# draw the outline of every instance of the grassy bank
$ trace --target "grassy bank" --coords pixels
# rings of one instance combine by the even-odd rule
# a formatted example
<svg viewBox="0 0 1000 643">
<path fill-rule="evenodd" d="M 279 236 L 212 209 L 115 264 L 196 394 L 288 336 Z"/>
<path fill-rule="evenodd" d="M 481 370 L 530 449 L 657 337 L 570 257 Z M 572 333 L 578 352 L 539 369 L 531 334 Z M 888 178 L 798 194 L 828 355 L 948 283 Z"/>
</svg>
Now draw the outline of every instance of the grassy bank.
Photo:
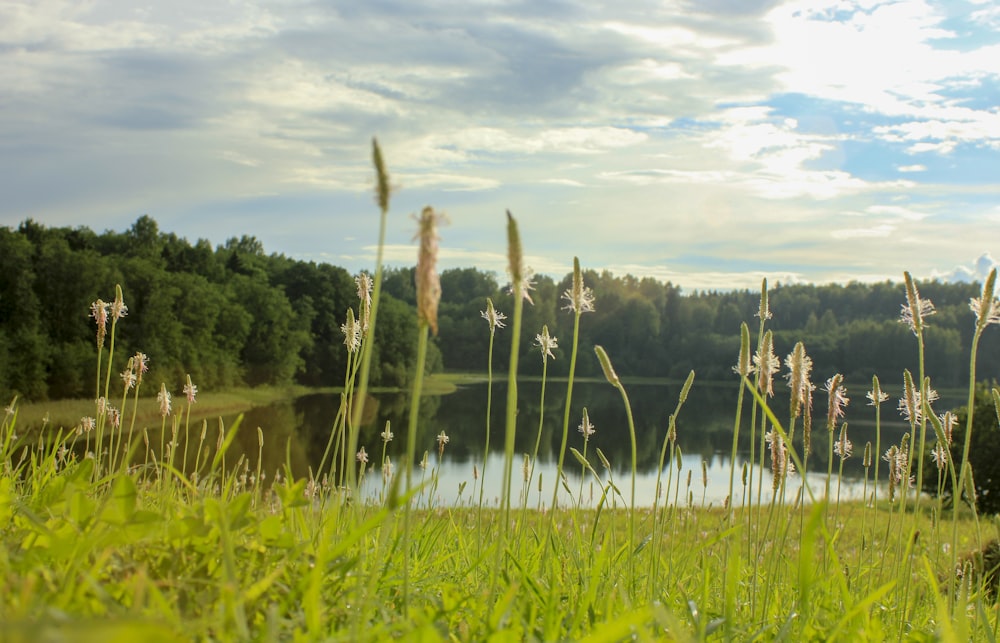
<svg viewBox="0 0 1000 643">
<path fill-rule="evenodd" d="M 282 386 L 243 387 L 214 392 L 202 392 L 197 395 L 197 402 L 191 406 L 191 421 L 198 424 L 204 419 L 213 420 L 220 416 L 232 416 L 258 406 L 264 406 L 306 395 L 319 394 L 340 395 L 344 387 L 308 387 L 296 385 Z M 88 399 L 71 399 L 28 403 L 18 403 L 18 425 L 24 430 L 35 430 L 43 426 L 71 429 L 79 425 L 81 418 L 95 415 L 95 401 Z M 161 415 L 159 402 L 154 395 L 139 398 L 136 410 L 136 423 L 139 428 L 146 426 L 158 428 L 161 422 Z M 471 379 L 441 374 L 430 376 L 423 387 L 427 395 L 442 395 L 454 392 L 457 383 L 462 383 Z M 372 388 L 372 393 L 391 392 L 401 392 L 394 388 Z"/>
<path fill-rule="evenodd" d="M 203 392 L 198 395 L 197 402 L 191 406 L 191 420 L 199 422 L 203 419 L 213 419 L 219 416 L 231 416 L 257 406 L 262 406 L 312 393 L 339 393 L 341 389 L 294 386 L 241 388 L 217 392 Z M 80 424 L 81 418 L 95 415 L 95 401 L 87 399 L 75 399 L 18 404 L 18 425 L 26 429 L 36 429 L 44 425 L 54 428 L 73 428 Z M 138 427 L 159 427 L 161 422 L 160 404 L 155 396 L 139 397 L 136 408 L 136 423 Z M 131 415 L 133 399 L 128 399 L 127 409 Z"/>
<path fill-rule="evenodd" d="M 436 472 L 429 471 L 427 486 L 414 490 L 408 543 L 396 477 L 384 477 L 384 502 L 354 506 L 338 491 L 304 479 L 255 481 L 237 464 L 228 470 L 219 458 L 199 476 L 152 468 L 90 482 L 94 460 L 64 460 L 54 449 L 19 477 L 0 480 L 0 640 L 134 640 L 157 641 L 207 640 L 478 641 L 569 640 L 882 640 L 952 630 L 951 640 L 987 637 L 991 630 L 943 618 L 949 597 L 940 584 L 948 579 L 950 523 L 931 511 L 916 516 L 888 503 L 797 506 L 790 504 L 734 512 L 687 505 L 635 510 L 609 509 L 615 490 L 602 510 L 567 508 L 541 513 L 521 506 L 509 535 L 502 509 L 426 507 Z M 963 549 L 971 551 L 977 541 L 976 522 L 963 513 L 957 524 Z M 912 526 L 920 538 L 908 538 Z"/>
</svg>

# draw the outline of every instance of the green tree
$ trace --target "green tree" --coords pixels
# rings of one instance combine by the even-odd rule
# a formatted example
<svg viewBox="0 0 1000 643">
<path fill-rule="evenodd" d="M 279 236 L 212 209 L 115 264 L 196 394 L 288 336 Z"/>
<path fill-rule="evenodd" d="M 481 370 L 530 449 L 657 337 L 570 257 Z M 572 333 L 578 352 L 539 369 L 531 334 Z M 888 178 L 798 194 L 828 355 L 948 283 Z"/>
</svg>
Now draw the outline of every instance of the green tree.
<svg viewBox="0 0 1000 643">
<path fill-rule="evenodd" d="M 16 234 L 4 228 L 0 228 L 0 272 L 4 277 L 0 282 L 0 384 L 0 390 L 17 392 L 28 399 L 44 399 L 48 392 L 46 374 L 51 358 L 48 348 L 47 336 L 41 322 L 42 306 L 34 290 L 35 274 L 32 259 L 33 247 L 25 236 Z"/>
<path fill-rule="evenodd" d="M 991 514 L 1000 513 L 1000 424 L 993 398 L 993 390 L 999 390 L 995 381 L 990 385 L 983 383 L 976 387 L 969 463 L 973 474 L 978 512 Z M 968 414 L 968 407 L 960 407 L 955 413 L 957 421 L 953 434 L 952 444 L 949 450 L 957 472 L 961 467 L 961 459 Z M 941 482 L 942 496 L 950 501 L 954 495 L 950 477 L 946 471 L 941 471 L 941 476 L 927 475 L 924 480 L 924 491 L 936 497 Z M 938 471 L 929 455 L 925 453 L 925 471 Z M 928 444 L 928 450 L 935 448 L 936 444 Z"/>
</svg>

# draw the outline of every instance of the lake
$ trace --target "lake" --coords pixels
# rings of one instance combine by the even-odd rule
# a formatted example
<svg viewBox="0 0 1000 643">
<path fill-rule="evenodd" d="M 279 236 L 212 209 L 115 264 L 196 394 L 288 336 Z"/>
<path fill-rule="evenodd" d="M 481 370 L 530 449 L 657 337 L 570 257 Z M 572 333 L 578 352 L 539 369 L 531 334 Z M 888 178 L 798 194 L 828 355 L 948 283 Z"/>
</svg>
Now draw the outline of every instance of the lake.
<svg viewBox="0 0 1000 643">
<path fill-rule="evenodd" d="M 414 481 L 429 480 L 434 472 L 437 478 L 434 505 L 478 504 L 480 480 L 488 505 L 498 504 L 502 487 L 506 383 L 494 383 L 489 454 L 484 472 L 487 384 L 464 385 L 452 394 L 422 398 L 417 436 L 417 462 L 427 453 L 428 469 L 414 468 Z M 661 474 L 663 487 L 672 476 L 671 503 L 678 492 L 678 502 L 722 506 L 728 493 L 733 430 L 738 391 L 735 383 L 696 382 L 677 419 L 677 444 L 682 450 L 679 473 L 667 463 Z M 337 395 L 309 395 L 247 412 L 233 450 L 246 452 L 255 467 L 258 448 L 257 426 L 262 428 L 265 442 L 262 466 L 270 479 L 287 461 L 296 477 L 318 468 L 340 403 Z M 541 434 L 533 484 L 528 491 L 528 506 L 550 505 L 562 432 L 566 382 L 548 382 L 544 409 L 540 404 L 540 382 L 521 382 L 518 388 L 519 402 L 511 497 L 516 500 L 524 493 L 522 471 L 524 454 L 533 451 L 540 424 Z M 610 474 L 627 502 L 629 497 L 631 457 L 627 418 L 619 392 L 605 382 L 577 382 L 573 391 L 568 446 L 583 452 L 584 442 L 578 430 L 584 405 L 596 430 L 587 446 L 588 459 L 605 483 L 609 474 L 595 454 L 599 448 L 611 464 Z M 626 383 L 635 421 L 638 450 L 637 505 L 650 506 L 654 500 L 659 459 L 670 416 L 675 407 L 682 382 L 662 383 Z M 364 495 L 375 499 L 383 490 L 383 478 L 377 467 L 384 446 L 380 434 L 388 421 L 396 438 L 385 446 L 396 472 L 402 474 L 408 418 L 409 394 L 377 394 L 365 414 L 359 445 L 364 446 L 371 460 L 364 484 Z M 875 414 L 862 389 L 848 391 L 851 402 L 845 411 L 855 455 L 844 462 L 841 498 L 861 498 L 865 475 L 862 458 L 867 440 L 875 446 Z M 808 463 L 810 486 L 817 497 L 824 494 L 827 464 L 826 395 L 817 390 L 814 406 L 813 452 Z M 567 449 L 564 468 L 569 489 L 591 505 L 601 494 L 589 473 L 581 486 L 581 466 Z M 896 397 L 882 405 L 882 452 L 909 430 L 896 411 Z M 735 497 L 742 502 L 741 470 L 750 455 L 750 402 L 745 403 L 736 466 Z M 778 419 L 788 422 L 787 387 L 779 387 L 771 405 Z M 450 439 L 439 462 L 435 438 L 443 430 Z M 789 480 L 786 498 L 793 499 L 802 479 L 797 475 Z M 769 459 L 765 465 L 763 501 L 770 501 Z M 963 402 L 945 397 L 937 405 L 942 411 Z M 559 503 L 566 503 L 570 497 L 561 485 Z M 761 478 L 759 465 L 751 469 L 755 481 Z M 756 499 L 756 481 L 750 497 Z M 432 499 L 428 491 L 420 502 Z M 835 479 L 840 460 L 834 462 Z M 795 434 L 801 436 L 801 419 Z M 482 478 L 474 479 L 474 467 Z"/>
</svg>

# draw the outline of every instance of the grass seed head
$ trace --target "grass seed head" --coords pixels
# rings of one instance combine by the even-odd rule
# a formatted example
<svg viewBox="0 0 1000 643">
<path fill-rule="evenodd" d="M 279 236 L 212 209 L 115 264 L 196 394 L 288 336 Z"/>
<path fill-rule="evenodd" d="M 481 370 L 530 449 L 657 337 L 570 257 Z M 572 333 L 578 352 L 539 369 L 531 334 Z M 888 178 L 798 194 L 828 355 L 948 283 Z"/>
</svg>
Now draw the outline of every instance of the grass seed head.
<svg viewBox="0 0 1000 643">
<path fill-rule="evenodd" d="M 360 349 L 362 327 L 356 320 L 353 309 L 349 307 L 345 324 L 341 325 L 341 330 L 345 338 L 343 342 L 349 353 L 355 353 Z"/>
<path fill-rule="evenodd" d="M 391 190 L 389 176 L 386 170 L 380 147 L 376 138 L 372 138 L 372 153 L 373 163 L 376 173 L 376 202 L 379 206 L 382 212 L 388 212 Z"/>
<path fill-rule="evenodd" d="M 679 405 L 684 404 L 687 400 L 695 378 L 695 371 L 691 370 L 681 389 L 679 396 Z"/>
<path fill-rule="evenodd" d="M 359 300 L 359 308 L 361 331 L 363 335 L 367 335 L 370 323 L 373 283 L 372 279 L 368 272 L 362 271 L 355 278 Z"/>
<path fill-rule="evenodd" d="M 496 329 L 506 327 L 503 320 L 507 319 L 506 315 L 496 310 L 491 298 L 487 298 L 487 307 L 486 311 L 481 311 L 481 315 L 488 323 L 491 336 L 494 334 Z"/>
<path fill-rule="evenodd" d="M 517 223 L 511 213 L 507 211 L 508 224 L 507 228 L 508 242 L 508 271 L 511 281 L 511 294 L 518 299 L 522 298 L 529 303 L 534 304 L 529 292 L 533 287 L 533 274 L 530 268 L 526 267 L 523 260 L 523 251 Z"/>
<path fill-rule="evenodd" d="M 441 296 L 440 280 L 436 267 L 439 251 L 437 228 L 444 217 L 428 206 L 423 209 L 419 218 L 419 249 L 415 276 L 416 284 L 418 319 L 429 326 L 435 337 L 438 332 L 438 308 Z"/>
<path fill-rule="evenodd" d="M 615 371 L 608 356 L 603 347 L 599 345 L 595 345 L 594 349 L 602 368 L 604 374 L 609 383 L 617 387 L 621 385 L 620 380 Z"/>
<path fill-rule="evenodd" d="M 988 324 L 1000 324 L 1000 302 L 994 295 L 997 272 L 995 266 L 990 272 L 984 284 L 981 296 L 980 298 L 971 298 L 969 304 L 970 308 L 976 316 L 976 327 L 978 332 L 982 332 Z"/>
<path fill-rule="evenodd" d="M 873 385 L 871 390 L 865 395 L 869 401 L 869 405 L 874 406 L 878 406 L 889 399 L 889 395 L 881 390 L 878 378 L 876 374 L 873 378 Z"/>
<path fill-rule="evenodd" d="M 815 388 L 810 379 L 812 367 L 812 360 L 806 353 L 804 345 L 800 340 L 795 346 L 792 352 L 786 358 L 785 363 L 789 370 L 787 375 L 788 385 L 791 390 L 790 404 L 792 417 L 798 418 L 802 413 L 805 407 L 811 405 L 812 397 L 812 392 Z"/>
<path fill-rule="evenodd" d="M 574 267 L 572 285 L 571 289 L 566 290 L 562 296 L 568 302 L 564 309 L 570 310 L 579 315 L 585 312 L 594 312 L 594 308 L 595 298 L 592 290 L 584 285 L 578 257 L 574 257 Z"/>
<path fill-rule="evenodd" d="M 555 360 L 555 356 L 551 350 L 558 347 L 557 338 L 550 335 L 547 325 L 543 325 L 542 332 L 536 335 L 535 345 L 539 348 L 543 361 L 543 362 L 549 358 Z"/>
<path fill-rule="evenodd" d="M 101 299 L 98 299 L 91 304 L 91 310 L 90 317 L 94 318 L 97 326 L 96 337 L 97 346 L 100 350 L 104 346 L 107 329 L 106 329 L 108 317 L 108 304 Z"/>
<path fill-rule="evenodd" d="M 190 375 L 186 374 L 186 383 L 182 390 L 186 397 L 188 404 L 193 404 L 196 402 L 197 386 L 193 384 Z"/>
<path fill-rule="evenodd" d="M 769 306 L 767 288 L 767 281 L 765 277 L 762 281 L 759 308 L 756 316 L 761 319 L 762 322 L 772 318 L 772 315 Z"/>
<path fill-rule="evenodd" d="M 749 329 L 746 323 L 742 321 L 741 326 L 741 338 L 740 351 L 737 365 L 733 367 L 733 371 L 743 377 L 747 377 L 754 372 L 754 367 L 751 358 Z"/>
<path fill-rule="evenodd" d="M 827 380 L 824 389 L 828 394 L 828 404 L 827 427 L 828 431 L 832 432 L 838 419 L 844 416 L 844 407 L 849 403 L 849 399 L 846 395 L 846 388 L 842 386 L 843 376 L 838 373 Z"/>
<path fill-rule="evenodd" d="M 924 318 L 937 312 L 931 301 L 920 297 L 916 284 L 908 272 L 904 272 L 904 276 L 906 292 L 906 303 L 901 305 L 900 321 L 907 324 L 915 336 L 922 333 Z"/>
<path fill-rule="evenodd" d="M 759 351 L 754 355 L 753 359 L 757 376 L 757 388 L 762 393 L 766 393 L 767 396 L 773 397 L 773 378 L 780 367 L 780 361 L 773 351 L 773 338 L 772 331 L 768 330 L 763 337 Z"/>
<path fill-rule="evenodd" d="M 583 409 L 583 416 L 582 421 L 578 428 L 585 441 L 586 443 L 593 434 L 597 431 L 594 426 L 590 421 L 588 411 L 585 406 Z"/>
<path fill-rule="evenodd" d="M 113 321 L 125 317 L 128 313 L 128 309 L 123 300 L 123 292 L 120 284 L 116 284 L 116 296 L 110 307 L 110 315 Z"/>
<path fill-rule="evenodd" d="M 840 435 L 834 444 L 834 454 L 840 457 L 841 460 L 845 460 L 852 455 L 853 443 L 847 438 L 847 424 L 846 422 L 841 425 Z"/>
<path fill-rule="evenodd" d="M 161 382 L 161 387 L 159 392 L 157 395 L 157 400 L 161 416 L 165 418 L 167 416 L 171 413 L 171 395 L 167 390 L 165 384 Z"/>
</svg>

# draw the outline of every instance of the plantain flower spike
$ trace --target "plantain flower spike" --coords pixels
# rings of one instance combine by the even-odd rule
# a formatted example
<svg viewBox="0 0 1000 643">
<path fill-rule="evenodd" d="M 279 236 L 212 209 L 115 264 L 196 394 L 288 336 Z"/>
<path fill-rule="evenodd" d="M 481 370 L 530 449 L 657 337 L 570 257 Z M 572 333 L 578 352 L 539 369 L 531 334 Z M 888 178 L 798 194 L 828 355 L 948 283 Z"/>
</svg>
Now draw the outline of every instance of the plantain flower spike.
<svg viewBox="0 0 1000 643">
<path fill-rule="evenodd" d="M 115 320 L 125 317 L 128 313 L 128 308 L 123 299 L 123 292 L 120 284 L 116 284 L 116 294 L 114 302 L 111 305 L 111 317 Z"/>
<path fill-rule="evenodd" d="M 108 304 L 101 299 L 98 299 L 91 304 L 91 311 L 90 316 L 94 318 L 97 326 L 96 344 L 99 349 L 104 347 L 106 332 L 106 328 L 108 317 Z"/>
<path fill-rule="evenodd" d="M 771 330 L 767 330 L 764 336 L 759 350 L 753 357 L 754 366 L 757 374 L 757 388 L 762 394 L 766 393 L 768 397 L 773 397 L 773 377 L 780 368 L 780 359 L 774 354 L 773 347 L 773 335 Z"/>
<path fill-rule="evenodd" d="M 846 388 L 842 385 L 843 381 L 843 374 L 837 373 L 826 381 L 824 389 L 828 394 L 828 404 L 827 427 L 828 431 L 833 432 L 838 419 L 844 416 L 844 407 L 849 403 L 849 399 L 846 395 Z"/>
<path fill-rule="evenodd" d="M 921 298 L 916 285 L 909 272 L 904 272 L 904 277 L 907 303 L 901 305 L 900 321 L 907 324 L 915 336 L 922 332 L 924 318 L 937 312 L 931 300 Z"/>
<path fill-rule="evenodd" d="M 533 288 L 532 271 L 523 264 L 523 251 L 516 221 L 508 209 L 506 213 L 508 220 L 508 270 L 511 280 L 511 294 L 516 298 L 522 298 L 532 304 L 534 304 L 529 291 Z"/>
<path fill-rule="evenodd" d="M 595 345 L 594 348 L 602 368 L 604 374 L 609 383 L 618 388 L 621 384 L 620 380 L 616 373 L 606 352 L 601 345 Z"/>
<path fill-rule="evenodd" d="M 811 404 L 811 394 L 815 387 L 810 383 L 810 375 L 812 367 L 812 361 L 806 353 L 803 342 L 798 342 L 791 353 L 786 358 L 785 364 L 789 369 L 787 376 L 789 386 L 791 390 L 791 415 L 796 418 L 800 416 L 807 405 Z"/>
<path fill-rule="evenodd" d="M 746 323 L 742 321 L 741 326 L 741 344 L 739 357 L 737 365 L 733 367 L 733 371 L 744 378 L 755 372 L 755 368 L 751 360 L 750 343 L 749 329 Z"/>
<path fill-rule="evenodd" d="M 389 206 L 389 200 L 391 192 L 389 177 L 385 167 L 381 151 L 377 139 L 373 137 L 372 144 L 373 163 L 376 171 L 376 179 L 377 183 L 376 192 L 376 201 L 382 211 L 387 213 Z"/>
<path fill-rule="evenodd" d="M 439 250 L 437 229 L 439 222 L 444 219 L 444 215 L 436 212 L 428 205 L 423 210 L 419 218 L 419 247 L 416 274 L 417 311 L 419 320 L 429 326 L 436 337 L 438 330 L 438 307 L 441 295 L 440 279 L 436 267 Z"/>
<path fill-rule="evenodd" d="M 578 257 L 574 257 L 574 267 L 572 284 L 572 288 L 565 291 L 561 297 L 569 302 L 563 307 L 578 314 L 586 312 L 594 312 L 594 306 L 595 298 L 592 289 L 584 285 Z"/>
<path fill-rule="evenodd" d="M 977 324 L 977 331 L 982 332 L 988 324 L 1000 324 L 1000 301 L 994 295 L 997 273 L 997 269 L 993 268 L 990 272 L 984 284 L 981 297 L 970 299 L 969 306 L 976 316 Z"/>
<path fill-rule="evenodd" d="M 496 329 L 505 327 L 504 320 L 507 318 L 505 314 L 496 310 L 491 299 L 492 298 L 487 298 L 487 307 L 486 311 L 481 311 L 481 317 L 487 321 L 490 329 L 490 334 L 493 335 Z"/>
<path fill-rule="evenodd" d="M 536 342 L 535 344 L 540 350 L 544 362 L 547 358 L 555 359 L 555 356 L 551 350 L 558 347 L 558 341 L 556 337 L 549 334 L 547 325 L 543 325 L 542 333 L 536 335 Z"/>
<path fill-rule="evenodd" d="M 372 278 L 367 272 L 362 271 L 355 278 L 359 300 L 359 313 L 362 335 L 367 335 L 369 329 L 372 303 L 372 297 L 373 283 Z"/>
<path fill-rule="evenodd" d="M 770 312 L 768 299 L 767 286 L 767 281 L 765 277 L 762 281 L 759 309 L 755 315 L 763 321 L 765 321 L 772 318 L 772 313 Z"/>
</svg>

